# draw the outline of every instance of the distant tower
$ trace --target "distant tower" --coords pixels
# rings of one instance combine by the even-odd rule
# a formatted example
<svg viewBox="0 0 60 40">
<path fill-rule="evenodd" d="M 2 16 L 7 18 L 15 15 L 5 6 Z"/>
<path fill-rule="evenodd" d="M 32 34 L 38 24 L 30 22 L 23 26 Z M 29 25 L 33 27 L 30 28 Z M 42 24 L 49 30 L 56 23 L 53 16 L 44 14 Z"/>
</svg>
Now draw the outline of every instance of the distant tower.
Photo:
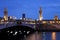
<svg viewBox="0 0 60 40">
<path fill-rule="evenodd" d="M 41 21 L 43 19 L 42 14 L 42 7 L 40 7 L 39 14 L 39 20 Z"/>
<path fill-rule="evenodd" d="M 7 8 L 4 8 L 4 20 L 7 21 L 8 19 L 8 13 Z"/>
<path fill-rule="evenodd" d="M 25 20 L 25 13 L 23 13 L 22 16 L 22 20 Z"/>
<path fill-rule="evenodd" d="M 55 14 L 54 20 L 58 20 L 58 16 L 56 15 Z"/>
</svg>

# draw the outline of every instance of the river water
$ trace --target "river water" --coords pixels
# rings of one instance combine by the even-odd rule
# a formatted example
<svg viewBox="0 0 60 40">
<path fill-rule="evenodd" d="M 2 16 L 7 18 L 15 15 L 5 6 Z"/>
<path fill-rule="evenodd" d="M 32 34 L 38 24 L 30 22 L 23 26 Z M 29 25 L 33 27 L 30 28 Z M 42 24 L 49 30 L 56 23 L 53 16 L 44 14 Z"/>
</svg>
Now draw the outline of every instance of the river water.
<svg viewBox="0 0 60 40">
<path fill-rule="evenodd" d="M 41 33 L 36 32 L 35 33 L 27 37 L 26 40 L 60 40 L 60 32 L 39 32 Z"/>
<path fill-rule="evenodd" d="M 49 40 L 60 40 L 60 32 L 45 32 L 44 38 L 42 39 Z"/>
</svg>

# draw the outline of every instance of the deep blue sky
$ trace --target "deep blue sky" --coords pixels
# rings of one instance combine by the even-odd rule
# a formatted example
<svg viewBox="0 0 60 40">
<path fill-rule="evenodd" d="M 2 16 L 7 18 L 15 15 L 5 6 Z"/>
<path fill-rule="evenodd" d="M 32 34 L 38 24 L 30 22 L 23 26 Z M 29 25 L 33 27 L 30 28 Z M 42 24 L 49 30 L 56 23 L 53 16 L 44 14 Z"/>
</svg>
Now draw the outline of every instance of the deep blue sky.
<svg viewBox="0 0 60 40">
<path fill-rule="evenodd" d="M 39 15 L 39 10 L 40 6 L 42 6 L 43 14 L 43 18 L 46 19 L 53 19 L 55 17 L 53 16 L 57 14 L 60 19 L 60 0 L 0 0 L 0 16 L 3 17 L 4 15 L 3 10 L 4 12 L 4 7 L 7 7 L 8 11 L 8 15 L 11 16 L 17 16 L 15 17 L 20 18 L 22 15 L 22 13 L 25 13 L 27 18 L 29 18 L 38 19 Z"/>
</svg>

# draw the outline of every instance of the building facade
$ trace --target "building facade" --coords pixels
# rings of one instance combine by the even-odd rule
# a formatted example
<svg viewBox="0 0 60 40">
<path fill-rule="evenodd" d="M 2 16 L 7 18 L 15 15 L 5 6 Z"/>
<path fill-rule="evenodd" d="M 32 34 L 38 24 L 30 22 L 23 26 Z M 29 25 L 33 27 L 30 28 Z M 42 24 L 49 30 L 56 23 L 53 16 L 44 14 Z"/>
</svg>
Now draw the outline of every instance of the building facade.
<svg viewBox="0 0 60 40">
<path fill-rule="evenodd" d="M 8 13 L 7 8 L 4 8 L 4 20 L 7 21 L 8 19 Z"/>
</svg>

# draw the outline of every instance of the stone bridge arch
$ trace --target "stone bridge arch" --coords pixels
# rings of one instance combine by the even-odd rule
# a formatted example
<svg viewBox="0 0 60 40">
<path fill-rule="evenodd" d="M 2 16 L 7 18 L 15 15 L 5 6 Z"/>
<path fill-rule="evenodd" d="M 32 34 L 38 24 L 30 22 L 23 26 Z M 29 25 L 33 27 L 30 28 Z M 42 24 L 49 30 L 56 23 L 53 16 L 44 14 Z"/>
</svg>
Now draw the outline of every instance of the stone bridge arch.
<svg viewBox="0 0 60 40">
<path fill-rule="evenodd" d="M 0 38 L 1 40 L 36 40 L 37 39 L 39 40 L 39 37 L 38 37 L 40 35 L 40 33 L 38 33 L 38 31 L 36 31 L 35 29 L 32 29 L 33 28 L 27 27 L 27 26 L 23 26 L 23 25 L 17 25 L 18 26 L 8 27 L 8 28 L 5 28 L 0 30 Z M 37 38 L 36 38 L 37 37 Z"/>
</svg>

